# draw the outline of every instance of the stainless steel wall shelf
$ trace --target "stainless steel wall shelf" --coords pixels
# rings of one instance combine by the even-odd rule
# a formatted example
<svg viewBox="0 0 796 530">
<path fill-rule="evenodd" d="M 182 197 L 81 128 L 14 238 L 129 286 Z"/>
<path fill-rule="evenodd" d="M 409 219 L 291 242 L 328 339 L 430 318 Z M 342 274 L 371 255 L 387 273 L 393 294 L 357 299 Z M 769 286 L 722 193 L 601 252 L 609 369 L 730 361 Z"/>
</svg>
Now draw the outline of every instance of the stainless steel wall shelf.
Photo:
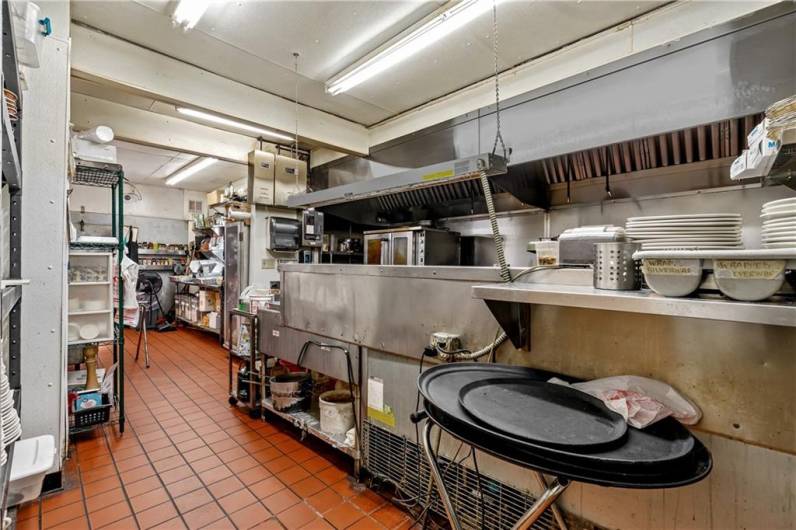
<svg viewBox="0 0 796 530">
<path fill-rule="evenodd" d="M 793 302 L 767 303 L 740 302 L 716 298 L 669 298 L 658 295 L 648 290 L 636 291 L 611 291 L 595 289 L 591 286 L 526 283 L 477 285 L 472 287 L 473 297 L 490 302 L 503 302 L 515 304 L 534 304 L 559 306 L 693 318 L 792 327 L 796 327 L 796 306 Z"/>
</svg>

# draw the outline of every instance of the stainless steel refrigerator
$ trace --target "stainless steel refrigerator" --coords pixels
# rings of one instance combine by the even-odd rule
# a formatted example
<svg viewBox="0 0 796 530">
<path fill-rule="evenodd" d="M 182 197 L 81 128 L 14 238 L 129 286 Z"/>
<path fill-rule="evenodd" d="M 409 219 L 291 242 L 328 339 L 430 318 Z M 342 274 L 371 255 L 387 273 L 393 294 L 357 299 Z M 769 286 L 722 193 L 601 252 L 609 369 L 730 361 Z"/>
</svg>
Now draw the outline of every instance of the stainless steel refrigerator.
<svg viewBox="0 0 796 530">
<path fill-rule="evenodd" d="M 249 277 L 248 263 L 249 241 L 249 228 L 244 222 L 228 222 L 225 226 L 224 277 L 223 308 L 223 322 L 224 346 L 229 348 L 230 340 L 230 311 L 237 309 L 240 295 L 243 289 L 248 285 Z"/>
</svg>

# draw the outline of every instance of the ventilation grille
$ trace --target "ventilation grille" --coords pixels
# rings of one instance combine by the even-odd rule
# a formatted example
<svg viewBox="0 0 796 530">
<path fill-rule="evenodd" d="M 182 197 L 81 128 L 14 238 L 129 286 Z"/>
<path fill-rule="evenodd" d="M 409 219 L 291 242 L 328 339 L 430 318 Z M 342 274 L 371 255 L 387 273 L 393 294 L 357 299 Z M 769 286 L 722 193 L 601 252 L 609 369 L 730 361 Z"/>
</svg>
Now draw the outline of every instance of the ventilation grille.
<svg viewBox="0 0 796 530">
<path fill-rule="evenodd" d="M 690 163 L 738 156 L 746 146 L 746 137 L 753 127 L 763 119 L 763 113 L 747 116 L 694 127 L 687 129 L 590 149 L 545 159 L 538 162 L 537 171 L 543 172 L 545 180 L 551 184 L 596 178 Z"/>
<path fill-rule="evenodd" d="M 435 186 L 406 191 L 377 197 L 378 206 L 381 211 L 392 211 L 416 207 L 422 207 L 463 200 L 478 200 L 483 194 L 478 176 L 470 180 L 459 181 Z"/>
<path fill-rule="evenodd" d="M 203 202 L 200 200 L 188 200 L 188 212 L 191 216 L 198 215 L 203 213 Z"/>
<path fill-rule="evenodd" d="M 440 466 L 445 474 L 445 483 L 463 527 L 475 529 L 511 529 L 516 522 L 533 504 L 534 500 L 521 491 L 481 474 L 480 487 L 476 473 L 468 467 L 440 457 Z M 431 482 L 431 510 L 444 517 L 445 511 L 434 487 L 427 461 L 419 446 L 405 437 L 396 435 L 366 420 L 363 430 L 364 467 L 376 477 L 387 480 L 395 485 L 410 507 L 424 505 L 429 485 Z M 538 530 L 551 530 L 559 528 L 548 508 L 532 528 Z M 464 457 L 465 446 L 459 456 Z M 483 491 L 483 507 L 481 501 Z M 482 512 L 484 520 L 482 525 Z"/>
</svg>

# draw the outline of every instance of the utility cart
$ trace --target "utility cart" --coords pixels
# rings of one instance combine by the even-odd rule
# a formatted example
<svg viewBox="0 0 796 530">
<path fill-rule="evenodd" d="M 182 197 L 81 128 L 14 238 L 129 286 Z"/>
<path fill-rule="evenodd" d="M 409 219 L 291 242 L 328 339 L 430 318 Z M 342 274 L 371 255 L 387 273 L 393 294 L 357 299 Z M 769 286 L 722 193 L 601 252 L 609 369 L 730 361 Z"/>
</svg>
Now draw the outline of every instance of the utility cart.
<svg viewBox="0 0 796 530">
<path fill-rule="evenodd" d="M 256 418 L 261 416 L 260 400 L 265 394 L 265 358 L 258 352 L 257 343 L 257 315 L 236 309 L 229 312 L 230 334 L 229 349 L 229 405 L 236 405 L 243 402 L 249 409 L 249 417 Z"/>
</svg>

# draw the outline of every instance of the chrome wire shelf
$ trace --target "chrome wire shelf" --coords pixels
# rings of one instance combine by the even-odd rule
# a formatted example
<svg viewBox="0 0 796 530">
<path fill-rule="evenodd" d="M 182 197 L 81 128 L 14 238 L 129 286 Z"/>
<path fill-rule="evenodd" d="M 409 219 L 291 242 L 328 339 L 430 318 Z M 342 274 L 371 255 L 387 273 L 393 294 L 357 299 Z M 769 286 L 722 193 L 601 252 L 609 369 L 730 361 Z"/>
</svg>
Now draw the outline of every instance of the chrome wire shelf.
<svg viewBox="0 0 796 530">
<path fill-rule="evenodd" d="M 119 178 L 123 173 L 123 169 L 121 165 L 108 163 L 97 162 L 75 159 L 75 171 L 72 180 L 72 184 L 106 188 L 111 188 L 119 184 Z"/>
<path fill-rule="evenodd" d="M 468 467 L 440 456 L 439 463 L 445 477 L 445 483 L 463 527 L 474 529 L 511 529 L 516 522 L 531 506 L 535 499 L 516 489 L 481 473 L 479 486 L 478 474 Z M 363 425 L 364 468 L 374 476 L 392 483 L 404 497 L 418 501 L 419 505 L 424 504 L 431 487 L 431 510 L 441 517 L 445 518 L 445 510 L 439 498 L 431 476 L 428 463 L 418 444 L 402 436 L 397 435 L 366 420 Z M 560 530 L 549 508 L 531 528 L 535 530 Z M 469 446 L 464 445 L 459 457 L 469 454 Z"/>
</svg>

